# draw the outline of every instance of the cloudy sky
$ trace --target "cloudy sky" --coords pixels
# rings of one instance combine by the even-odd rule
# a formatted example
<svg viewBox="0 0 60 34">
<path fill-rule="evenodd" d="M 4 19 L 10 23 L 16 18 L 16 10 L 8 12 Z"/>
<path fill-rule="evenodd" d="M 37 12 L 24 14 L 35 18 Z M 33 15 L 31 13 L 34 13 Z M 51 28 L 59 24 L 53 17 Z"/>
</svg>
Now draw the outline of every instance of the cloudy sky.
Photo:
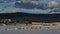
<svg viewBox="0 0 60 34">
<path fill-rule="evenodd" d="M 53 0 L 51 0 L 39 0 L 43 2 L 49 2 Z M 59 2 L 60 2 L 60 0 L 54 0 Z"/>
<path fill-rule="evenodd" d="M 41 2 L 49 2 L 47 3 L 48 4 L 48 7 L 47 7 L 48 9 L 45 10 L 42 10 L 40 9 L 38 10 L 38 9 L 34 10 L 34 12 L 33 12 L 33 10 L 31 11 L 31 9 L 28 11 L 28 10 L 22 9 L 21 11 L 19 8 L 18 9 L 13 7 L 14 6 L 14 2 L 10 2 L 10 3 L 0 3 L 0 13 L 7 13 L 8 12 L 8 13 L 11 13 L 11 12 L 44 13 L 44 12 L 46 13 L 50 11 L 55 11 L 56 10 L 56 11 L 59 10 L 60 11 L 59 9 L 60 9 L 60 3 L 59 2 L 60 2 L 60 0 L 55 0 L 54 2 L 53 0 L 36 0 Z M 42 9 L 45 8 L 46 6 L 44 7 L 44 5 L 43 6 L 40 6 Z M 6 0 L 6 1 L 12 1 L 12 0 Z M 54 9 L 49 9 L 53 7 Z M 57 7 L 56 9 L 55 7 Z M 27 0 L 24 1 L 27 1 Z M 6 7 L 8 7 L 6 8 Z M 0 0 L 1 1 L 1 0 Z M 15 0 L 14 0 L 15 1 Z M 8 6 L 7 5 L 8 5 Z M 24 10 L 24 11 L 23 11 Z M 46 12 L 45 11 L 46 11 Z"/>
<path fill-rule="evenodd" d="M 40 0 L 38 1 L 46 2 L 55 1 L 53 0 Z M 60 0 L 54 0 L 59 2 L 60 2 Z"/>
</svg>

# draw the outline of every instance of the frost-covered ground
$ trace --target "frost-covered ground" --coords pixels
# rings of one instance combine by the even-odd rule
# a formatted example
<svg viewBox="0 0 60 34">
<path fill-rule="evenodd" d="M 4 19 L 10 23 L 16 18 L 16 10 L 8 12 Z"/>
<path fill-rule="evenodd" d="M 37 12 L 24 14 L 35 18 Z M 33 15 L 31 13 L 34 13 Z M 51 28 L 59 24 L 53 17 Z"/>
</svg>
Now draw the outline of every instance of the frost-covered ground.
<svg viewBox="0 0 60 34">
<path fill-rule="evenodd" d="M 20 28 L 25 27 L 27 26 L 24 24 L 17 24 L 16 26 L 14 25 L 2 26 L 0 26 L 0 34 L 60 34 L 60 26 L 49 26 L 49 28 L 46 26 L 41 27 L 40 29 L 37 29 L 33 30 L 35 29 L 30 30 L 18 29 L 16 29 L 22 27 Z M 30 24 L 29 27 L 31 26 Z"/>
</svg>

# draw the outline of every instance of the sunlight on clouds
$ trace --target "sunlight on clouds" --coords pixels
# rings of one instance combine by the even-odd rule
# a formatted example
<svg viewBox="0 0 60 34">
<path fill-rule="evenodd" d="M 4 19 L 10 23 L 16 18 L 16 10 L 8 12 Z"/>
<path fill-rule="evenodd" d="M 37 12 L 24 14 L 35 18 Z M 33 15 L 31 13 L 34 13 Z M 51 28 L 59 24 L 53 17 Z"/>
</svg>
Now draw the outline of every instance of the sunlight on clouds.
<svg viewBox="0 0 60 34">
<path fill-rule="evenodd" d="M 59 3 L 55 1 L 52 1 L 48 3 L 48 7 L 55 7 L 59 5 Z"/>
</svg>

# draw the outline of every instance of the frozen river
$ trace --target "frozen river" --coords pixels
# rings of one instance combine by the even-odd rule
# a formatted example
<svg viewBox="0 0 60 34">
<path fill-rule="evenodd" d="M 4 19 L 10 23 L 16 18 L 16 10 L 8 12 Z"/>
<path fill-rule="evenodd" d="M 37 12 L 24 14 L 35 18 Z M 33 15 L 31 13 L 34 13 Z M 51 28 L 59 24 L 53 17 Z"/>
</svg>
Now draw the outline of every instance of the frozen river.
<svg viewBox="0 0 60 34">
<path fill-rule="evenodd" d="M 35 29 L 34 31 L 34 29 L 30 30 L 26 29 L 28 30 L 22 29 L 16 29 L 22 27 L 26 27 L 26 25 L 24 24 L 18 24 L 16 25 L 12 25 L 4 26 L 0 26 L 0 34 L 60 34 L 60 26 L 44 26 L 39 29 Z M 30 27 L 32 25 L 27 26 Z"/>
</svg>

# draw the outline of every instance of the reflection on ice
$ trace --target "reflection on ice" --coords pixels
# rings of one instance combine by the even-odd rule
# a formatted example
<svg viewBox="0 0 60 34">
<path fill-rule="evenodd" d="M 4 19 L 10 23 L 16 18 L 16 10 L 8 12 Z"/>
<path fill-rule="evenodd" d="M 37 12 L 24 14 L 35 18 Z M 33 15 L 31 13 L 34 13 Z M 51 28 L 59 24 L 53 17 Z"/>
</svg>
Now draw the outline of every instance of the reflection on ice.
<svg viewBox="0 0 60 34">
<path fill-rule="evenodd" d="M 3 30 L 8 30 L 6 31 L 13 30 L 47 30 L 45 29 L 49 30 L 56 29 L 60 29 L 60 26 L 32 26 L 30 23 L 27 27 L 26 24 L 22 24 L 12 25 L 7 25 L 3 24 L 3 26 L 0 26 L 0 31 Z"/>
<path fill-rule="evenodd" d="M 53 34 L 51 33 L 56 34 L 58 33 L 59 34 L 60 32 L 60 26 L 41 26 L 35 27 L 37 26 L 32 26 L 31 24 L 27 26 L 25 25 L 27 24 L 19 24 L 13 25 L 14 24 L 5 26 L 0 25 L 0 33 L 3 34 L 8 34 L 6 33 L 13 34 L 21 34 L 19 33 L 24 34 L 50 34 L 48 33 Z"/>
</svg>

